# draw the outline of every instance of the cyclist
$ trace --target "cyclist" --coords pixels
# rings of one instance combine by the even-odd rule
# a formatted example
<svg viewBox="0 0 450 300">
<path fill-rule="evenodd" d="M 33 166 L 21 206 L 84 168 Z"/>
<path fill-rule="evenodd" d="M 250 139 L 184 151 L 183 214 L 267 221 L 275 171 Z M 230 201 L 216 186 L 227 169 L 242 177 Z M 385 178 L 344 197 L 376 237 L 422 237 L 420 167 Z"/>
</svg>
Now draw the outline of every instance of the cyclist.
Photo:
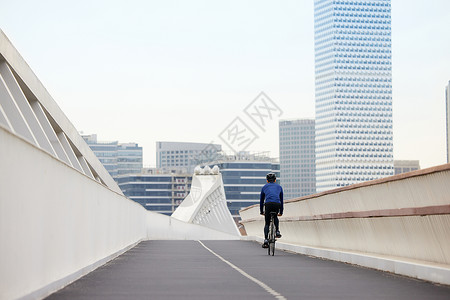
<svg viewBox="0 0 450 300">
<path fill-rule="evenodd" d="M 260 198 L 260 214 L 265 216 L 265 221 L 264 234 L 265 238 L 264 243 L 262 246 L 264 248 L 268 248 L 268 236 L 270 220 L 270 212 L 276 212 L 278 216 L 282 216 L 283 212 L 283 190 L 281 186 L 276 183 L 276 175 L 273 173 L 268 173 L 266 176 L 267 184 L 264 185 L 261 191 Z M 279 230 L 279 221 L 277 216 L 275 216 L 276 236 L 278 238 L 282 237 Z"/>
</svg>

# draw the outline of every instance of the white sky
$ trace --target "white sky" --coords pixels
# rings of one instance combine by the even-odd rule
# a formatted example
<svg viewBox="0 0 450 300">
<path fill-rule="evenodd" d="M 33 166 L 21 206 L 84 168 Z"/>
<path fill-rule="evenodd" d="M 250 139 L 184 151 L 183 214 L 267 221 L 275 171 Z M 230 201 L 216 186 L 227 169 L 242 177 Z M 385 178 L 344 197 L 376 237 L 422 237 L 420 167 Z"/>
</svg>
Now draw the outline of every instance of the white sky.
<svg viewBox="0 0 450 300">
<path fill-rule="evenodd" d="M 144 147 L 144 165 L 155 165 L 155 141 L 220 142 L 218 136 L 238 115 L 247 122 L 243 110 L 262 90 L 284 111 L 281 119 L 314 118 L 314 59 L 313 0 L 265 1 L 143 1 L 63 1 L 59 0 L 23 1 L 0 0 L 0 26 L 77 129 L 87 134 L 97 133 L 99 140 L 117 140 L 121 142 L 135 142 Z M 445 99 L 444 90 L 450 79 L 450 0 L 392 0 L 394 135 L 394 159 L 419 159 L 423 168 L 446 163 Z M 254 151 L 271 151 L 272 156 L 278 156 L 278 124 L 275 120 L 265 133 L 253 127 L 259 137 L 248 149 Z"/>
</svg>

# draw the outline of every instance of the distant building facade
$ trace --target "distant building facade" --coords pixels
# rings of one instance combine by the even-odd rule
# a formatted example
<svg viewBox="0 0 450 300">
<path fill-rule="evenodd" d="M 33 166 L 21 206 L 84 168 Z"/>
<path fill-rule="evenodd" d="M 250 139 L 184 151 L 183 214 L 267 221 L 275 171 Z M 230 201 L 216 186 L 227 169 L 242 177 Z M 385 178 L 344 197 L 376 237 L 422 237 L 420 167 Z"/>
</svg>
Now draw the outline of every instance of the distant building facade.
<svg viewBox="0 0 450 300">
<path fill-rule="evenodd" d="M 415 171 L 420 169 L 420 165 L 419 160 L 394 160 L 394 163 L 395 175 L 399 174 L 404 173 Z"/>
<path fill-rule="evenodd" d="M 117 180 L 118 184 L 125 196 L 145 207 L 148 210 L 160 213 L 167 215 L 171 215 L 187 195 L 189 194 L 192 181 L 192 174 L 180 173 L 173 172 L 169 173 L 156 169 L 143 169 L 142 173 L 138 174 L 118 175 Z"/>
<path fill-rule="evenodd" d="M 203 163 L 209 161 L 216 159 L 217 155 L 222 149 L 221 145 L 216 144 L 181 142 L 164 142 L 158 141 L 156 144 L 156 167 L 159 169 L 171 169 L 175 168 L 180 169 L 186 169 L 188 173 L 193 173 L 195 166 Z"/>
<path fill-rule="evenodd" d="M 357 0 L 353 1 L 341 0 L 314 0 L 315 18 L 315 57 L 316 139 L 316 187 L 318 192 L 393 175 L 393 128 L 392 105 L 392 61 L 391 38 L 391 0 Z"/>
<path fill-rule="evenodd" d="M 127 174 L 140 173 L 143 167 L 143 149 L 136 143 L 120 143 L 117 141 L 108 142 L 104 141 L 98 141 L 96 133 L 89 135 L 82 135 L 83 138 L 100 161 L 109 173 L 115 180 L 118 175 Z"/>
<path fill-rule="evenodd" d="M 446 120 L 447 142 L 447 163 L 450 163 L 450 80 L 446 88 Z"/>
<path fill-rule="evenodd" d="M 312 119 L 300 119 L 296 120 L 279 120 L 279 144 L 280 166 L 280 175 L 283 181 L 284 194 L 286 199 L 290 199 L 304 196 L 316 193 L 315 144 L 315 121 Z"/>
<path fill-rule="evenodd" d="M 261 189 L 266 183 L 266 177 L 267 173 L 272 172 L 276 173 L 278 183 L 283 180 L 280 177 L 280 165 L 277 160 L 269 157 L 267 153 L 258 153 L 241 152 L 231 155 L 222 154 L 218 160 L 205 164 L 211 167 L 217 165 L 222 175 L 228 208 L 235 219 L 239 219 L 239 210 L 248 206 L 259 203 Z"/>
</svg>

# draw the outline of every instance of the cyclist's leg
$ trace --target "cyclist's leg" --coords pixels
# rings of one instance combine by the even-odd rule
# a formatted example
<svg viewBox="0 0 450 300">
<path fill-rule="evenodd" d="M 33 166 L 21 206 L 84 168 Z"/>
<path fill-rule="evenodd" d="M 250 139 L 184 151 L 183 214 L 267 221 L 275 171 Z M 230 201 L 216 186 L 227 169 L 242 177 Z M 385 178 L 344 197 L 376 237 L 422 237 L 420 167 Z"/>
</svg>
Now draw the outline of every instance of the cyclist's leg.
<svg viewBox="0 0 450 300">
<path fill-rule="evenodd" d="M 279 220 L 277 215 L 275 215 L 274 221 L 277 233 L 279 230 Z M 280 209 L 280 207 L 281 205 L 277 203 L 274 203 L 274 211 L 278 213 Z"/>
<path fill-rule="evenodd" d="M 268 202 L 270 203 L 265 203 L 265 236 L 267 240 L 269 230 L 270 218 L 270 213 L 273 212 L 278 212 L 279 208 L 276 203 Z M 276 216 L 274 219 L 275 226 L 276 225 L 278 220 Z"/>
<path fill-rule="evenodd" d="M 265 221 L 264 234 L 266 241 L 268 238 L 269 229 L 270 219 L 270 204 L 269 206 L 267 202 L 265 205 Z"/>
</svg>

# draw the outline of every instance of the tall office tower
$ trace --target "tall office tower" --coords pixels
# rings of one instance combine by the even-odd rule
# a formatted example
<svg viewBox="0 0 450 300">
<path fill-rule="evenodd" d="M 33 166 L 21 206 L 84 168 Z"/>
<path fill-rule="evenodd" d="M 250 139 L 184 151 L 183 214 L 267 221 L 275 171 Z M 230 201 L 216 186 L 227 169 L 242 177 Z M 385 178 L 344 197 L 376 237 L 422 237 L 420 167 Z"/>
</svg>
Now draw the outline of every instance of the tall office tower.
<svg viewBox="0 0 450 300">
<path fill-rule="evenodd" d="M 450 163 L 450 80 L 449 83 L 446 88 L 446 111 L 447 137 L 447 163 Z"/>
<path fill-rule="evenodd" d="M 187 195 L 189 194 L 192 181 L 192 174 L 187 174 L 174 171 L 176 170 L 165 171 L 153 168 L 146 168 L 139 174 L 118 175 L 117 180 L 118 184 L 125 196 L 145 207 L 148 210 L 168 215 L 171 215 Z"/>
<path fill-rule="evenodd" d="M 394 164 L 395 174 L 396 175 L 409 172 L 415 171 L 420 169 L 420 165 L 419 160 L 394 160 Z"/>
<path fill-rule="evenodd" d="M 131 174 L 140 173 L 143 167 L 143 152 L 142 147 L 139 147 L 137 143 L 119 143 L 117 150 L 117 175 L 127 174 Z"/>
<path fill-rule="evenodd" d="M 315 0 L 315 73 L 316 95 L 316 186 L 318 192 L 393 175 L 392 80 L 391 53 L 391 0 Z"/>
<path fill-rule="evenodd" d="M 106 169 L 115 180 L 118 175 L 127 174 L 140 173 L 143 167 L 143 154 L 142 147 L 139 147 L 137 143 L 120 143 L 117 141 L 108 142 L 102 141 L 98 141 L 96 133 L 91 135 L 82 135 L 83 138 Z"/>
<path fill-rule="evenodd" d="M 283 180 L 284 198 L 290 199 L 316 193 L 315 164 L 315 121 L 310 119 L 300 119 L 296 120 L 279 120 L 279 144 L 280 166 L 280 175 Z"/>
<path fill-rule="evenodd" d="M 209 161 L 216 159 L 218 152 L 222 151 L 221 145 L 217 144 L 196 143 L 184 142 L 156 142 L 156 164 L 158 169 L 171 169 L 176 168 L 185 171 L 189 173 L 193 173 L 195 166 L 203 163 Z"/>
<path fill-rule="evenodd" d="M 216 161 L 205 164 L 212 168 L 216 164 L 219 168 L 222 176 L 227 204 L 232 215 L 235 220 L 240 219 L 239 210 L 254 204 L 258 204 L 260 200 L 260 195 L 261 189 L 266 183 L 266 174 L 273 171 L 276 175 L 278 184 L 280 181 L 280 164 L 276 159 L 270 158 L 266 152 L 260 153 L 252 153 L 245 151 L 229 155 L 225 154 L 221 154 Z"/>
</svg>

